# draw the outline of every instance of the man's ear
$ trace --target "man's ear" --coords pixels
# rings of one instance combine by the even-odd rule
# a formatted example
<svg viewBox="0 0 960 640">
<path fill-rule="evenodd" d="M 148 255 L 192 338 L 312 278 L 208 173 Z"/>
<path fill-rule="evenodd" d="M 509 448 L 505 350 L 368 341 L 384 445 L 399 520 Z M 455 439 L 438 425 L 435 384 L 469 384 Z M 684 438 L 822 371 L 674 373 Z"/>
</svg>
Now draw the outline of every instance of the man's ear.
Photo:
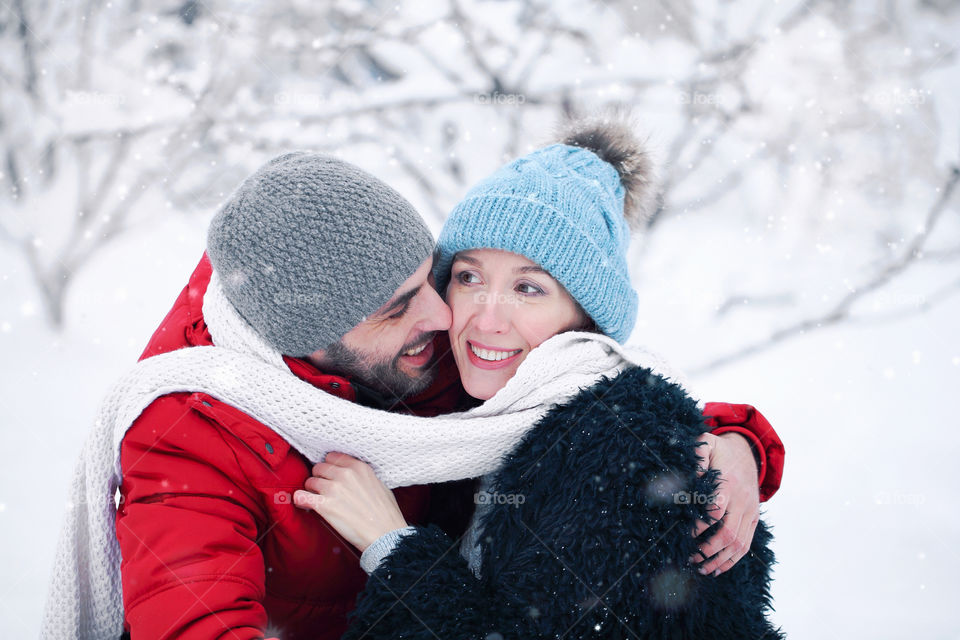
<svg viewBox="0 0 960 640">
<path fill-rule="evenodd" d="M 306 360 L 318 368 L 322 370 L 324 368 L 323 366 L 326 361 L 326 349 L 320 349 L 304 357 L 303 359 Z"/>
</svg>

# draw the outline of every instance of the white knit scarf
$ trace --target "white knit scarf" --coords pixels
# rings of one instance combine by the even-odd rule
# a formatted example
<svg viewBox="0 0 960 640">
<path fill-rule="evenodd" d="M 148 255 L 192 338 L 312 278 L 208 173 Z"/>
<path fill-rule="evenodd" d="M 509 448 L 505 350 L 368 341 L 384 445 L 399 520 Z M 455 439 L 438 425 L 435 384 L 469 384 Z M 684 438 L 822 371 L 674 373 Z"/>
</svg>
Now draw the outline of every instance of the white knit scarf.
<svg viewBox="0 0 960 640">
<path fill-rule="evenodd" d="M 186 348 L 144 359 L 123 376 L 105 399 L 81 453 L 70 490 L 70 503 L 60 538 L 41 633 L 44 640 L 118 639 L 123 630 L 119 545 L 115 533 L 116 497 L 121 481 L 119 448 L 127 429 L 150 403 L 163 395 L 179 392 L 203 392 L 240 410 L 273 429 L 313 463 L 332 451 L 342 451 L 369 462 L 388 487 L 436 483 L 488 474 L 550 407 L 561 403 L 605 376 L 614 376 L 630 363 L 648 366 L 669 377 L 662 363 L 646 352 L 626 351 L 611 339 L 596 334 L 568 333 L 557 335 L 530 352 L 507 385 L 483 405 L 468 411 L 428 419 L 370 409 L 329 394 L 293 376 L 277 352 L 262 340 L 227 301 L 214 272 L 204 298 L 203 314 L 216 346 Z"/>
</svg>

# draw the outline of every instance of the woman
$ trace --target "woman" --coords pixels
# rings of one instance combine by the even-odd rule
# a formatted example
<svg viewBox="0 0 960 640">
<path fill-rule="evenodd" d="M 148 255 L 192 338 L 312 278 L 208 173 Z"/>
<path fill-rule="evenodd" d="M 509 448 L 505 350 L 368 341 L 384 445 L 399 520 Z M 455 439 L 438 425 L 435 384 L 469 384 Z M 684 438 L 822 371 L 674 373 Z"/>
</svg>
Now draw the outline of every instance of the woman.
<svg viewBox="0 0 960 640">
<path fill-rule="evenodd" d="M 623 123 L 576 127 L 564 140 L 514 161 L 474 188 L 450 215 L 439 240 L 435 277 L 454 315 L 449 340 L 466 391 L 479 401 L 534 389 L 549 368 L 575 369 L 595 358 L 622 358 L 623 367 L 551 409 L 492 473 L 482 478 L 476 497 L 477 509 L 461 543 L 435 527 L 408 527 L 390 493 L 364 463 L 344 454 L 330 453 L 294 498 L 299 507 L 313 508 L 363 553 L 362 563 L 371 575 L 346 638 L 694 637 L 694 633 L 726 638 L 780 637 L 764 616 L 769 604 L 770 533 L 760 524 L 750 554 L 721 577 L 701 576 L 687 564 L 698 548 L 688 532 L 708 516 L 717 481 L 715 472 L 700 473 L 695 449 L 704 426 L 702 413 L 680 387 L 642 367 L 635 367 L 618 344 L 628 338 L 637 316 L 637 299 L 626 269 L 629 223 L 638 223 L 651 194 L 647 156 Z"/>
</svg>

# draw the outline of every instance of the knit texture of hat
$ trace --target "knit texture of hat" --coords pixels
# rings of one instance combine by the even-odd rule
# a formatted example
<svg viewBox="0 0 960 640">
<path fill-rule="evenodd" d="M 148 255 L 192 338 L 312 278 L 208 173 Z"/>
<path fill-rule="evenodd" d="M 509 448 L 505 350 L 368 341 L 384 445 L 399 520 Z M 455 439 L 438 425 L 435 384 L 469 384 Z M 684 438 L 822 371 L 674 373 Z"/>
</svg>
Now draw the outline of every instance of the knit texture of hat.
<svg viewBox="0 0 960 640">
<path fill-rule="evenodd" d="M 273 159 L 247 178 L 213 219 L 208 232 L 207 251 L 214 268 L 218 273 L 227 299 L 256 332 L 283 354 L 299 358 L 329 346 L 382 306 L 433 251 L 433 238 L 419 214 L 399 193 L 360 168 L 333 157 L 295 151 Z"/>
<path fill-rule="evenodd" d="M 631 232 L 623 213 L 625 192 L 616 169 L 590 150 L 563 144 L 554 144 L 531 153 L 508 164 L 474 187 L 452 211 L 440 234 L 434 274 L 439 286 L 446 287 L 454 257 L 458 252 L 481 248 L 499 249 L 525 256 L 549 272 L 589 314 L 601 331 L 622 344 L 629 336 L 637 318 L 638 298 L 630 282 L 626 257 Z"/>
</svg>

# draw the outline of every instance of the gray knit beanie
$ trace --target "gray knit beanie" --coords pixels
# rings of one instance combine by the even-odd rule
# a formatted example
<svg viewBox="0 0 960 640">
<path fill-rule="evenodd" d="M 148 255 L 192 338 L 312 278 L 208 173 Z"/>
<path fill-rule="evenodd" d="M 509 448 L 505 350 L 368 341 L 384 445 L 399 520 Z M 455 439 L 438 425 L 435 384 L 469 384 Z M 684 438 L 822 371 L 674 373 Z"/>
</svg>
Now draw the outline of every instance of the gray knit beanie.
<svg viewBox="0 0 960 640">
<path fill-rule="evenodd" d="M 282 354 L 300 358 L 331 345 L 390 299 L 397 288 L 431 255 L 434 245 L 432 235 L 415 209 L 397 192 L 359 167 L 329 156 L 295 151 L 274 158 L 245 180 L 210 223 L 206 248 L 214 269 L 219 275 L 226 297 L 249 324 Z"/>
</svg>

